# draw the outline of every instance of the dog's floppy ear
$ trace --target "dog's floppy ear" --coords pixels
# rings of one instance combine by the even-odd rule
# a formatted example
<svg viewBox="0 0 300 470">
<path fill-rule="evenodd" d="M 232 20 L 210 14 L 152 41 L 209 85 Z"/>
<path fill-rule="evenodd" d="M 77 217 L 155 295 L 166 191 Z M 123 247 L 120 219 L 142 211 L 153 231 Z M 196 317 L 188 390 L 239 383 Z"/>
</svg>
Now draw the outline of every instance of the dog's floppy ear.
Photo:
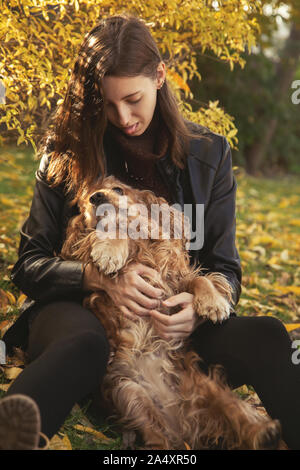
<svg viewBox="0 0 300 470">
<path fill-rule="evenodd" d="M 159 197 L 155 195 L 152 191 L 148 190 L 139 190 L 139 202 L 143 203 L 148 207 L 146 208 L 151 209 L 151 205 L 154 204 L 158 204 L 160 205 L 164 203 L 164 204 L 168 204 L 168 202 L 163 197 Z"/>
<path fill-rule="evenodd" d="M 189 219 L 180 209 L 169 204 L 165 198 L 156 196 L 152 191 L 148 190 L 141 190 L 139 196 L 140 202 L 144 203 L 147 207 L 149 218 L 151 215 L 151 205 L 159 206 L 160 213 L 159 224 L 161 230 L 161 234 L 168 232 L 170 238 L 182 239 L 182 244 L 184 249 L 188 249 L 190 241 L 190 234 L 191 228 Z M 166 220 L 166 226 L 164 227 L 161 221 Z M 168 220 L 170 222 L 168 225 Z"/>
<path fill-rule="evenodd" d="M 82 238 L 86 235 L 86 229 L 84 215 L 81 213 L 70 219 L 67 227 L 65 241 L 62 248 L 60 255 L 63 259 L 72 259 L 73 257 L 72 253 L 74 249 L 74 245 Z"/>
</svg>

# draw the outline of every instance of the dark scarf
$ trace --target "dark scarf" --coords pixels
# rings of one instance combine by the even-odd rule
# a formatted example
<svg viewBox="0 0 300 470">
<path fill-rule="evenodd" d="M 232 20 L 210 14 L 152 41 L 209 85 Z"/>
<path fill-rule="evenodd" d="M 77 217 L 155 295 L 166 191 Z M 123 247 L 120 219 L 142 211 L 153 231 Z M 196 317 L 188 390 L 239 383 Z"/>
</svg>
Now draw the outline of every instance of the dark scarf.
<svg viewBox="0 0 300 470">
<path fill-rule="evenodd" d="M 138 136 L 128 136 L 108 121 L 107 130 L 113 139 L 119 153 L 119 157 L 125 161 L 125 168 L 127 164 L 128 173 L 115 175 L 125 183 L 139 189 L 150 189 L 158 196 L 164 197 L 169 202 L 173 201 L 168 190 L 159 173 L 155 167 L 155 160 L 165 156 L 169 146 L 169 134 L 167 129 L 162 120 L 157 106 L 156 108 L 153 117 L 148 127 L 144 133 Z"/>
</svg>

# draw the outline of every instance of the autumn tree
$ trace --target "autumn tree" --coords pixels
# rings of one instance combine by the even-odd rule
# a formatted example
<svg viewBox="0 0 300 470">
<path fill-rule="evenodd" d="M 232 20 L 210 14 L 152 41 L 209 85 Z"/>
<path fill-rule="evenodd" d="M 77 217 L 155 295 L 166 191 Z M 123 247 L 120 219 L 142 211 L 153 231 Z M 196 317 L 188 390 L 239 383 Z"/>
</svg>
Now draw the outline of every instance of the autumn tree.
<svg viewBox="0 0 300 470">
<path fill-rule="evenodd" d="M 187 82 L 194 77 L 201 81 L 201 76 L 196 65 L 196 50 L 204 52 L 208 50 L 221 60 L 227 62 L 232 70 L 236 64 L 244 68 L 245 60 L 240 56 L 246 48 L 250 51 L 256 40 L 260 28 L 253 13 L 260 11 L 260 1 L 230 0 L 223 3 L 210 0 L 152 0 L 146 3 L 135 0 L 101 0 L 22 0 L 12 0 L 8 2 L 0 0 L 1 15 L 0 20 L 0 74 L 6 89 L 6 104 L 0 105 L 0 124 L 2 132 L 2 143 L 13 135 L 18 144 L 30 142 L 34 148 L 51 111 L 61 103 L 77 52 L 84 35 L 101 19 L 107 16 L 126 12 L 141 17 L 149 26 L 158 44 L 167 68 L 167 78 L 178 98 L 183 114 L 188 118 L 226 136 L 233 146 L 237 141 L 236 135 L 237 131 L 232 118 L 216 102 L 209 102 L 207 106 L 192 110 L 190 102 L 193 96 Z"/>
<path fill-rule="evenodd" d="M 262 0 L 262 12 L 254 13 L 262 31 L 250 56 L 246 50 L 242 55 L 246 62 L 245 67 L 235 67 L 233 73 L 225 61 L 221 60 L 210 51 L 197 53 L 197 69 L 201 71 L 202 79 L 200 84 L 196 77 L 188 83 L 195 97 L 191 101 L 194 110 L 214 99 L 234 118 L 238 131 L 238 149 L 233 150 L 233 159 L 235 164 L 245 168 L 248 173 L 259 175 L 264 174 L 270 176 L 276 173 L 299 172 L 299 155 L 300 135 L 299 104 L 293 103 L 292 94 L 296 96 L 300 91 L 299 83 L 300 75 L 300 0 L 287 0 L 283 3 L 279 0 Z"/>
</svg>

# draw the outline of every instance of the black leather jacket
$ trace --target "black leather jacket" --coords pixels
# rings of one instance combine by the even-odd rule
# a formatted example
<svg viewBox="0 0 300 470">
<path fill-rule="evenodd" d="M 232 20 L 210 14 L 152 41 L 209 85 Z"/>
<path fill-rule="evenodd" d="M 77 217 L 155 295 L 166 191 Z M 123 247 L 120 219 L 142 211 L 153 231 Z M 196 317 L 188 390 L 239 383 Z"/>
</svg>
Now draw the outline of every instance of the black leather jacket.
<svg viewBox="0 0 300 470">
<path fill-rule="evenodd" d="M 69 218 L 78 213 L 78 206 L 69 207 L 69 197 L 64 195 L 62 186 L 53 189 L 49 187 L 45 179 L 49 156 L 44 155 L 36 172 L 36 182 L 29 216 L 23 224 L 20 234 L 19 257 L 11 272 L 11 279 L 27 297 L 21 309 L 21 314 L 3 337 L 9 354 L 13 345 L 26 349 L 28 336 L 28 319 L 32 310 L 42 304 L 59 299 L 83 300 L 82 278 L 83 280 L 82 263 L 78 261 L 63 261 L 57 256 L 63 244 L 66 228 Z M 155 162 L 160 173 L 173 196 L 174 202 L 180 203 L 183 209 L 183 204 L 204 204 L 204 244 L 202 249 L 190 251 L 191 262 L 195 261 L 210 271 L 225 273 L 233 288 L 234 294 L 233 307 L 237 304 L 241 293 L 241 267 L 239 255 L 235 243 L 235 198 L 237 185 L 232 169 L 232 159 L 230 145 L 225 137 L 196 124 L 199 131 L 207 133 L 211 141 L 201 137 L 192 139 L 186 167 L 183 171 L 173 164 L 169 154 Z M 104 150 L 106 158 L 106 174 L 117 174 L 120 169 L 120 160 L 114 148 L 114 144 L 104 135 Z M 188 122 L 192 127 L 195 123 Z"/>
</svg>

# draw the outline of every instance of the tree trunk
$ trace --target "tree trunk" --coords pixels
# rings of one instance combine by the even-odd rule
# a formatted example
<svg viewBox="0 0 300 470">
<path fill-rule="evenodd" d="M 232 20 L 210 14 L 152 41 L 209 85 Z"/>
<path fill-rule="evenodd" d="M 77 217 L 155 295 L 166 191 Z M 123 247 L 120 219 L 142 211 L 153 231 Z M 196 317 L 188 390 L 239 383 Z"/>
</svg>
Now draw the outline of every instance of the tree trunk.
<svg viewBox="0 0 300 470">
<path fill-rule="evenodd" d="M 289 91 L 299 62 L 300 54 L 300 26 L 294 23 L 291 24 L 290 34 L 280 55 L 280 60 L 277 66 L 276 77 L 275 79 L 278 84 L 274 98 L 278 103 L 282 100 L 290 99 Z M 261 126 L 263 131 L 259 140 L 253 144 L 245 154 L 246 164 L 246 171 L 253 175 L 258 174 L 262 163 L 265 157 L 267 150 L 271 144 L 274 135 L 280 118 L 277 114 L 268 122 L 261 122 L 259 121 L 257 125 Z"/>
</svg>

